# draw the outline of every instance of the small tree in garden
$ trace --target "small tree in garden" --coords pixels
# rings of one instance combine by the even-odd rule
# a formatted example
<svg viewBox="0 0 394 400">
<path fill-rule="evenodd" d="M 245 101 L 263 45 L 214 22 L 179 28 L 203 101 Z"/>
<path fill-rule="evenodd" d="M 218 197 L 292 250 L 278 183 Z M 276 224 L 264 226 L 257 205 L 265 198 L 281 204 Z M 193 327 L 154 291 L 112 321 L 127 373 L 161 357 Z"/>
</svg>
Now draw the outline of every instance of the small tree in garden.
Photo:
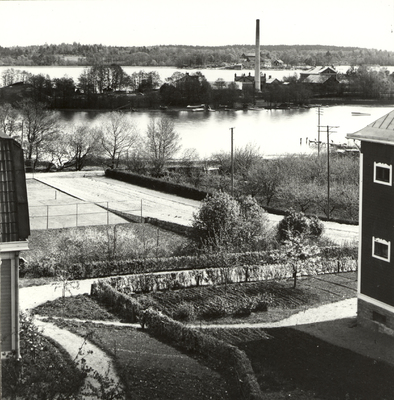
<svg viewBox="0 0 394 400">
<path fill-rule="evenodd" d="M 288 237 L 285 241 L 282 249 L 282 253 L 285 259 L 285 263 L 291 268 L 293 280 L 293 288 L 296 288 L 297 281 L 297 277 L 302 271 L 307 269 L 307 265 L 312 263 L 318 261 L 319 257 L 320 250 L 317 246 L 312 244 L 307 240 L 303 234 L 298 235 L 288 232 Z"/>
</svg>

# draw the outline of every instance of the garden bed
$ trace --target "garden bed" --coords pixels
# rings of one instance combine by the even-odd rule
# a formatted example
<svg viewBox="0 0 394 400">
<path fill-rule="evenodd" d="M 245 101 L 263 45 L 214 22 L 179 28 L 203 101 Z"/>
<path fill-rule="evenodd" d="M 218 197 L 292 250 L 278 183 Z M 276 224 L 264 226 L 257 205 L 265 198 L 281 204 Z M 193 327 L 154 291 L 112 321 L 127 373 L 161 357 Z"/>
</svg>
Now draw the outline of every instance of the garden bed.
<svg viewBox="0 0 394 400">
<path fill-rule="evenodd" d="M 318 381 L 313 384 L 312 378 L 299 378 L 298 371 L 292 371 L 297 375 L 291 376 L 292 369 L 298 369 L 299 365 L 295 355 L 291 362 L 286 354 L 272 350 L 266 352 L 260 364 L 258 348 L 265 348 L 272 343 L 273 332 L 281 332 L 281 330 L 243 329 L 218 329 L 213 327 L 215 323 L 253 322 L 279 320 L 297 311 L 326 303 L 354 297 L 356 286 L 356 273 L 345 273 L 311 277 L 306 277 L 299 280 L 297 290 L 292 289 L 292 281 L 266 282 L 166 291 L 150 294 L 149 298 L 171 313 L 179 301 L 191 300 L 197 304 L 209 303 L 213 296 L 227 296 L 228 302 L 234 305 L 248 297 L 264 293 L 271 294 L 272 303 L 268 310 L 252 314 L 248 317 L 235 318 L 231 315 L 215 320 L 208 320 L 203 323 L 213 325 L 207 332 L 229 343 L 236 345 L 246 353 L 251 361 L 265 399 L 282 399 L 290 396 L 297 399 L 334 399 L 347 397 L 335 397 L 337 393 L 343 394 L 347 385 L 343 385 L 338 393 L 334 387 L 325 394 L 326 380 L 336 376 L 338 364 L 342 364 L 340 355 L 343 349 L 332 346 L 337 351 L 335 362 L 330 357 L 331 347 L 323 347 L 320 340 L 304 334 L 292 337 L 292 329 L 274 346 L 290 349 L 291 345 L 304 337 L 309 339 L 299 347 L 304 351 L 300 362 L 307 368 L 306 362 L 311 356 L 311 366 L 320 363 L 319 357 L 329 362 L 321 371 L 313 372 L 313 379 Z M 82 335 L 93 331 L 94 342 L 118 360 L 118 369 L 123 372 L 134 398 L 144 398 L 144 393 L 153 399 L 177 398 L 174 391 L 176 387 L 183 388 L 186 381 L 183 376 L 175 374 L 167 369 L 163 372 L 152 367 L 141 371 L 141 358 L 133 355 L 136 343 L 140 343 L 136 336 L 143 333 L 139 330 L 128 328 L 119 328 L 67 322 L 66 326 Z M 37 312 L 55 315 L 79 318 L 82 314 L 86 319 L 91 318 L 99 319 L 102 305 L 93 303 L 89 296 L 79 296 L 65 299 L 65 304 L 59 301 L 37 308 Z M 204 378 L 206 389 L 210 390 L 213 398 L 226 398 L 223 392 L 219 393 L 218 380 Z M 137 349 L 145 354 L 160 354 L 161 345 L 155 344 L 149 340 L 149 344 Z M 192 397 L 190 384 L 184 393 L 191 399 L 205 398 L 200 389 L 200 378 L 193 385 L 200 397 Z M 366 359 L 348 351 L 354 358 L 354 363 Z M 328 350 L 328 355 L 316 351 L 316 345 Z M 343 372 L 352 359 L 348 358 L 339 369 Z M 280 370 L 285 359 L 288 364 L 286 374 Z M 102 311 L 102 319 L 109 319 L 107 312 Z M 349 393 L 353 393 L 354 383 L 350 382 Z M 351 379 L 362 381 L 364 377 L 360 375 Z M 134 349 L 131 353 L 125 349 Z M 133 382 L 132 376 L 138 378 Z M 165 397 L 167 392 L 171 397 Z"/>
</svg>

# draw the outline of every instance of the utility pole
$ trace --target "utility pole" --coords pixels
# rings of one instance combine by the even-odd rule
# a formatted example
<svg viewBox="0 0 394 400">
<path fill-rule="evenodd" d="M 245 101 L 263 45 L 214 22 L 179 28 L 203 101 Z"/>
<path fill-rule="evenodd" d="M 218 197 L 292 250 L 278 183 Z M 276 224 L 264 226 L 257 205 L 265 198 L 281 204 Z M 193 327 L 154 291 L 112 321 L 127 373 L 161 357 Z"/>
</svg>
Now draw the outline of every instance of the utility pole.
<svg viewBox="0 0 394 400">
<path fill-rule="evenodd" d="M 331 129 L 338 128 L 338 126 L 328 126 L 327 124 L 326 128 L 327 138 L 327 218 L 329 221 L 330 217 L 330 148 L 329 137 L 330 133 L 334 132 L 330 131 Z"/>
<path fill-rule="evenodd" d="M 323 111 L 319 105 L 318 109 L 317 114 L 318 112 L 318 156 L 320 156 L 320 126 L 321 128 L 320 123 L 320 118 L 323 113 Z"/>
<path fill-rule="evenodd" d="M 231 134 L 231 195 L 233 198 L 234 194 L 234 159 L 233 140 L 233 133 L 234 127 L 232 127 L 230 128 Z"/>
</svg>

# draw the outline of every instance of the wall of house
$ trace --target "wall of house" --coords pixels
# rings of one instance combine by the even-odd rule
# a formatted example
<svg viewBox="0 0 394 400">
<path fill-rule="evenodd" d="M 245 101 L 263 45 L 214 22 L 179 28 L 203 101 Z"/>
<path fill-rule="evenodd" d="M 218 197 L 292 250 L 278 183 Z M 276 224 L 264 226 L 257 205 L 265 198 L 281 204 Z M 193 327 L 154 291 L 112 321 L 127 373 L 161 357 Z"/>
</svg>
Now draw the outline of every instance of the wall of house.
<svg viewBox="0 0 394 400">
<path fill-rule="evenodd" d="M 358 312 L 357 321 L 359 325 L 376 331 L 394 336 L 394 313 L 384 307 L 365 301 L 361 299 L 358 299 Z"/>
<path fill-rule="evenodd" d="M 374 162 L 390 165 L 394 167 L 394 146 L 366 142 L 362 142 L 363 164 L 362 216 L 361 264 L 360 283 L 360 293 L 371 298 L 379 301 L 394 307 L 394 257 L 393 253 L 394 241 L 394 233 L 393 229 L 394 221 L 394 179 L 391 185 L 386 185 L 374 182 Z M 389 256 L 389 261 L 378 259 L 372 255 L 373 249 L 373 237 L 382 239 L 392 243 Z"/>
<path fill-rule="evenodd" d="M 15 325 L 15 311 L 12 302 L 15 294 L 14 291 L 14 279 L 13 275 L 14 261 L 6 254 L 2 254 L 1 273 L 1 352 L 8 352 L 15 349 L 15 340 L 13 337 Z"/>
</svg>

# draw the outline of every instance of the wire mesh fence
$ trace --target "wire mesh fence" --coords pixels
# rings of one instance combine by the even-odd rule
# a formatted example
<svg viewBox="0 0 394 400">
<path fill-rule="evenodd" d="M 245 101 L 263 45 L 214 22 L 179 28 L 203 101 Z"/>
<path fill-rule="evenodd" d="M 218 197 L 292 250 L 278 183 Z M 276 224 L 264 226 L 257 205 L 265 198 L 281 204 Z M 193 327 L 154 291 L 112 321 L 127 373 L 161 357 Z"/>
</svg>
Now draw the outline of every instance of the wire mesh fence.
<svg viewBox="0 0 394 400">
<path fill-rule="evenodd" d="M 110 225 L 126 223 L 129 221 L 116 214 L 116 212 L 133 215 L 142 219 L 142 201 L 138 208 L 131 208 L 132 205 L 126 202 L 113 202 L 91 203 L 80 201 L 74 201 L 74 202 L 55 204 L 31 205 L 29 207 L 30 223 L 31 229 L 38 229 L 36 230 L 86 226 L 93 225 Z"/>
</svg>

